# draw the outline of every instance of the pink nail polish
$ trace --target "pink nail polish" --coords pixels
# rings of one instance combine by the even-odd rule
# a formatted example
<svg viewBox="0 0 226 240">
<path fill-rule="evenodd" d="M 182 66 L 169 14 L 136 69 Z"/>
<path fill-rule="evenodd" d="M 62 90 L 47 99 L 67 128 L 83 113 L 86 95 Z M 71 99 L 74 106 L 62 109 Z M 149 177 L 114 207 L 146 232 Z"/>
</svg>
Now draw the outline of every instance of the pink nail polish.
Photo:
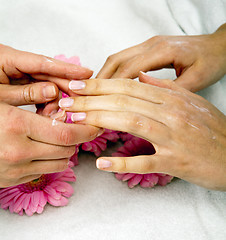
<svg viewBox="0 0 226 240">
<path fill-rule="evenodd" d="M 61 99 L 59 102 L 59 106 L 62 108 L 67 108 L 72 106 L 74 102 L 75 101 L 71 98 L 63 98 L 65 99 Z"/>
<path fill-rule="evenodd" d="M 86 84 L 86 83 L 82 81 L 81 81 L 74 80 L 70 81 L 69 85 L 69 89 L 74 90 L 80 90 L 85 88 Z"/>
<path fill-rule="evenodd" d="M 96 162 L 96 167 L 99 169 L 108 168 L 112 166 L 112 162 L 111 162 L 107 160 L 102 159 L 98 159 Z"/>
<path fill-rule="evenodd" d="M 86 117 L 86 113 L 73 113 L 71 117 L 71 119 L 73 122 L 77 121 L 81 121 L 85 119 Z"/>
</svg>

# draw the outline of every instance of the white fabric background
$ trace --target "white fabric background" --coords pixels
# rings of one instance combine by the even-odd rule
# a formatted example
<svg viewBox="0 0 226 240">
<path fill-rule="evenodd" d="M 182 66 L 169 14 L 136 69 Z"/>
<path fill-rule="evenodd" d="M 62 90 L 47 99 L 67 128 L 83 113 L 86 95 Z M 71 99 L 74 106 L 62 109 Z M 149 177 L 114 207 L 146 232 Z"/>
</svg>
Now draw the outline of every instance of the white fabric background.
<svg viewBox="0 0 226 240">
<path fill-rule="evenodd" d="M 136 240 L 161 240 L 165 239 L 184 240 L 221 240 L 226 239 L 226 193 L 207 190 L 178 179 L 165 187 L 157 187 L 153 189 L 144 189 L 137 187 L 132 190 L 128 188 L 126 183 L 120 182 L 114 178 L 113 174 L 99 171 L 95 167 L 95 157 L 90 154 L 85 154 L 80 157 L 80 165 L 74 169 L 78 180 L 73 184 L 75 192 L 68 206 L 59 208 L 47 206 L 43 214 L 30 217 L 25 216 L 21 217 L 0 209 L 0 239 L 5 240 L 53 239 L 78 240 L 94 239 L 105 240 L 129 239 Z M 226 20 L 225 7 L 225 1 L 163 0 L 20 0 L 0 0 L 0 42 L 13 47 L 19 49 L 52 56 L 62 53 L 69 57 L 75 55 L 80 56 L 82 64 L 94 70 L 96 74 L 110 54 L 139 43 L 157 34 L 171 35 L 208 33 L 213 31 Z M 225 80 L 222 81 L 200 93 L 226 113 L 225 90 Z M 164 78 L 174 78 L 174 72 L 163 70 L 151 74 Z M 208 9 L 217 9 L 207 13 Z M 110 154 L 113 148 L 105 154 Z M 197 5 L 199 10 L 195 10 Z"/>
</svg>

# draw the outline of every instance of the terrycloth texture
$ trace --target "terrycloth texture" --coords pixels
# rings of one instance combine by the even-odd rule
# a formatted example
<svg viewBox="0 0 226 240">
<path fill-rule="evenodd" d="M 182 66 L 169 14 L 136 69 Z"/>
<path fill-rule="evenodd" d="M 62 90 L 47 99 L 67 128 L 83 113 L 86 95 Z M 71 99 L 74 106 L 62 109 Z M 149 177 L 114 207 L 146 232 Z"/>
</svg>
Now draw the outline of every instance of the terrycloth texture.
<svg viewBox="0 0 226 240">
<path fill-rule="evenodd" d="M 226 240 L 226 193 L 207 190 L 180 180 L 175 180 L 164 188 L 144 189 L 137 187 L 131 190 L 126 184 L 116 180 L 113 174 L 99 171 L 95 167 L 95 157 L 90 154 L 84 154 L 80 159 L 80 163 L 75 170 L 77 181 L 73 184 L 75 192 L 71 198 L 68 206 L 61 208 L 47 207 L 42 215 L 35 215 L 31 218 L 25 216 L 21 217 L 0 209 L 0 239 L 7 240 L 38 240 L 42 239 L 67 240 L 85 240 L 89 239 L 112 240 L 130 239 L 135 240 L 182 240 Z M 185 34 L 180 27 L 167 2 L 162 0 L 33 0 L 0 0 L 0 42 L 24 50 L 52 56 L 63 53 L 68 57 L 76 55 L 80 56 L 82 65 L 89 67 L 97 72 L 110 54 L 139 43 L 157 34 L 169 34 L 174 35 Z M 219 107 L 225 109 L 225 86 L 217 84 L 206 90 L 208 97 Z M 152 75 L 164 78 L 174 78 L 175 74 L 171 70 L 153 72 Z M 220 12 L 222 7 L 217 0 L 212 1 L 210 8 L 215 8 Z M 182 12 L 184 8 L 183 1 L 177 1 Z M 212 16 L 209 16 L 201 22 L 213 21 Z M 184 12 L 184 17 L 191 16 L 189 12 Z M 197 17 L 197 25 L 202 21 Z M 205 5 L 206 0 L 198 1 Z M 115 146 L 114 151 L 120 146 Z M 216 99 L 217 95 L 221 96 Z"/>
</svg>

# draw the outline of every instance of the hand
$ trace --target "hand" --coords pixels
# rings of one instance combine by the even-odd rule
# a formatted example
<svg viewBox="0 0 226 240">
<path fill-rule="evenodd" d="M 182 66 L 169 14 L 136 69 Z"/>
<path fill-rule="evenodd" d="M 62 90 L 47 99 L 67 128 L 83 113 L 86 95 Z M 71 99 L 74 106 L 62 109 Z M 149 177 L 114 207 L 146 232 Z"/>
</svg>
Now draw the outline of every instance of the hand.
<svg viewBox="0 0 226 240">
<path fill-rule="evenodd" d="M 46 113 L 43 115 L 47 115 L 58 106 L 57 101 L 59 93 L 58 88 L 69 94 L 71 93 L 68 88 L 68 81 L 74 79 L 87 79 L 92 75 L 92 71 L 83 67 L 53 59 L 48 57 L 27 52 L 20 51 L 4 45 L 0 44 L 0 101 L 2 101 L 10 104 L 16 106 L 27 104 L 39 104 L 41 103 L 52 102 L 50 106 L 46 109 Z M 54 103 L 53 99 L 56 99 L 55 104 Z"/>
<path fill-rule="evenodd" d="M 68 124 L 58 121 L 56 125 L 52 125 L 52 119 L 27 111 L 21 109 L 4 103 L 0 103 L 1 114 L 0 119 L 0 188 L 12 186 L 33 180 L 39 177 L 43 174 L 64 171 L 68 166 L 68 158 L 75 153 L 75 144 L 93 140 L 100 133 L 98 128 L 90 126 Z M 63 112 L 59 112 L 57 118 L 61 121 Z"/>
<path fill-rule="evenodd" d="M 201 97 L 181 87 L 171 80 L 160 80 L 141 74 L 139 80 L 149 82 L 149 84 L 140 83 L 129 79 L 94 79 L 77 82 L 73 82 L 69 85 L 78 95 L 95 95 L 93 96 L 80 96 L 72 98 L 59 100 L 60 107 L 68 111 L 72 111 L 77 112 L 72 115 L 73 122 L 84 124 L 89 124 L 94 126 L 127 132 L 151 142 L 155 146 L 156 154 L 149 156 L 137 156 L 128 158 L 122 157 L 104 157 L 97 160 L 97 167 L 106 171 L 138 173 L 163 173 L 175 176 L 188 181 L 207 188 L 221 190 L 226 190 L 226 117 L 210 103 Z"/>
<path fill-rule="evenodd" d="M 226 24 L 223 24 L 214 34 L 195 36 L 157 36 L 137 45 L 110 56 L 97 76 L 99 78 L 136 78 L 141 70 L 145 72 L 172 66 L 175 70 L 178 78 L 174 81 L 181 86 L 191 91 L 196 92 L 220 80 L 226 73 Z"/>
</svg>

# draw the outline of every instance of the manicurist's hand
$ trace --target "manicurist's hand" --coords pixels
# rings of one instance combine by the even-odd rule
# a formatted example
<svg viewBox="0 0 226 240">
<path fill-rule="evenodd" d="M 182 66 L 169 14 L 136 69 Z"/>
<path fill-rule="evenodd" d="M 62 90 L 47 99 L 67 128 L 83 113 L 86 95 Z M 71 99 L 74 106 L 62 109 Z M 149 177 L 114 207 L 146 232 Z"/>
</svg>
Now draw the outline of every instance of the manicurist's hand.
<svg viewBox="0 0 226 240">
<path fill-rule="evenodd" d="M 99 78 L 136 78 L 141 70 L 145 72 L 160 69 L 166 67 L 172 67 L 175 69 L 177 77 L 176 82 L 183 87 L 194 92 L 198 91 L 214 83 L 222 78 L 226 73 L 226 24 L 223 24 L 215 33 L 207 35 L 193 36 L 158 36 L 151 38 L 144 42 L 133 47 L 124 50 L 110 56 L 97 76 Z"/>
<path fill-rule="evenodd" d="M 17 50 L 7 46 L 0 44 L 0 101 L 11 104 L 16 106 L 24 104 L 39 104 L 51 102 L 47 108 L 46 106 L 44 115 L 48 115 L 58 107 L 57 100 L 59 93 L 59 89 L 70 94 L 68 87 L 68 81 L 74 79 L 87 79 L 92 75 L 92 71 L 86 68 L 72 64 L 63 62 L 52 58 L 27 52 Z"/>
<path fill-rule="evenodd" d="M 97 136 L 99 131 L 97 127 L 91 126 L 67 124 L 62 122 L 64 112 L 60 112 L 54 116 L 55 118 L 60 120 L 52 124 L 52 118 L 46 117 L 0 102 L 0 111 L 1 109 L 0 121 L 0 188 L 11 186 L 30 181 L 40 177 L 41 174 L 64 171 L 67 167 L 69 157 L 75 153 L 75 144 L 92 140 Z"/>
<path fill-rule="evenodd" d="M 128 158 L 124 157 L 102 157 L 97 160 L 97 167 L 106 171 L 137 173 L 150 173 L 154 172 L 172 175 L 207 188 L 221 190 L 226 190 L 226 116 L 210 103 L 201 97 L 181 87 L 171 80 L 160 80 L 141 74 L 139 79 L 150 84 L 141 83 L 127 79 L 93 79 L 76 82 L 72 80 L 70 87 L 76 94 L 89 96 L 80 96 L 67 99 L 62 99 L 59 103 L 61 107 L 67 111 L 74 111 L 72 118 L 74 122 L 82 124 L 89 124 L 94 126 L 127 132 L 147 140 L 154 145 L 156 152 L 154 155 L 146 156 L 137 156 Z"/>
</svg>

